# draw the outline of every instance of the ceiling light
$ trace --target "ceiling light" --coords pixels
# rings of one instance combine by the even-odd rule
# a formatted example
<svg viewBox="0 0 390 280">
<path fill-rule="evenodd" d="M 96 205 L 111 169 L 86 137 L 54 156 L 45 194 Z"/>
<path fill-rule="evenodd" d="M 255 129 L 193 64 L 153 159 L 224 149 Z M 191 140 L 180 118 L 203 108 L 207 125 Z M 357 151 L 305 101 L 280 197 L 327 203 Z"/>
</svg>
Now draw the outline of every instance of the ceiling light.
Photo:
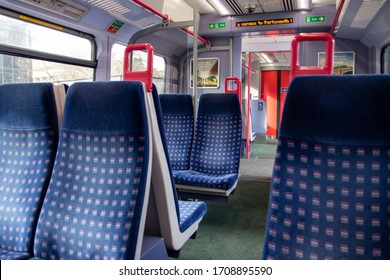
<svg viewBox="0 0 390 280">
<path fill-rule="evenodd" d="M 218 15 L 224 16 L 231 15 L 230 9 L 229 11 L 223 4 L 222 4 L 220 0 L 207 0 L 207 2 L 220 14 Z"/>
<path fill-rule="evenodd" d="M 273 63 L 273 60 L 265 53 L 260 53 L 261 57 L 268 63 Z"/>
<path fill-rule="evenodd" d="M 297 9 L 300 10 L 308 10 L 312 9 L 312 0 L 296 0 L 297 5 Z"/>
</svg>

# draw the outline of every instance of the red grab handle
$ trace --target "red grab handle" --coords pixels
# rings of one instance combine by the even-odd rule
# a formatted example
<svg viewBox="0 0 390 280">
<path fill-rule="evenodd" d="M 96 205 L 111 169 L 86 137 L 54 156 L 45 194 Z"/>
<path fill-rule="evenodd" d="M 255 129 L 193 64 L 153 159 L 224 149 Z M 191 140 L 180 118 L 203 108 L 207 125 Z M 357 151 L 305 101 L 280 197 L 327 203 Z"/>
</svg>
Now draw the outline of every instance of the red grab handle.
<svg viewBox="0 0 390 280">
<path fill-rule="evenodd" d="M 329 74 L 333 74 L 333 68 L 334 46 L 334 39 L 330 34 L 326 33 L 302 33 L 296 35 L 292 41 L 291 46 L 291 67 L 290 74 L 291 80 L 297 76 L 308 75 Z M 300 66 L 298 62 L 298 44 L 304 41 L 326 41 L 325 66 Z"/>
<path fill-rule="evenodd" d="M 226 77 L 224 82 L 225 92 L 226 93 L 234 93 L 238 94 L 239 99 L 240 103 L 240 107 L 241 106 L 242 98 L 242 88 L 241 81 L 236 77 Z M 231 81 L 236 85 L 236 88 L 230 89 L 228 87 L 228 82 Z"/>
<path fill-rule="evenodd" d="M 138 44 L 128 45 L 125 50 L 124 56 L 123 77 L 124 80 L 131 80 L 140 81 L 145 83 L 146 89 L 148 92 L 152 92 L 153 80 L 153 61 L 154 49 L 151 44 L 146 43 L 144 44 Z M 140 71 L 136 72 L 130 71 L 131 67 L 131 56 L 130 54 L 134 51 L 147 51 L 147 69 L 144 71 Z"/>
</svg>

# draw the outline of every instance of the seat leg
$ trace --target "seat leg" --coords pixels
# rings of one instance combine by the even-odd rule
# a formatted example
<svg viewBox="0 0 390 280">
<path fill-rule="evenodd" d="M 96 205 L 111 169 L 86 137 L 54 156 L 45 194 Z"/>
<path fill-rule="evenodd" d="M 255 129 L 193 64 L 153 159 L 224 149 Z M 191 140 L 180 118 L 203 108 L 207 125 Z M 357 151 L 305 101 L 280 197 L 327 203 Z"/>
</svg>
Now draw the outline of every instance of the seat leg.
<svg viewBox="0 0 390 280">
<path fill-rule="evenodd" d="M 171 258 L 176 258 L 176 260 L 179 256 L 180 252 L 180 250 L 167 250 L 168 256 Z"/>
<path fill-rule="evenodd" d="M 195 239 L 196 237 L 197 231 L 195 231 L 190 238 L 191 239 Z"/>
</svg>

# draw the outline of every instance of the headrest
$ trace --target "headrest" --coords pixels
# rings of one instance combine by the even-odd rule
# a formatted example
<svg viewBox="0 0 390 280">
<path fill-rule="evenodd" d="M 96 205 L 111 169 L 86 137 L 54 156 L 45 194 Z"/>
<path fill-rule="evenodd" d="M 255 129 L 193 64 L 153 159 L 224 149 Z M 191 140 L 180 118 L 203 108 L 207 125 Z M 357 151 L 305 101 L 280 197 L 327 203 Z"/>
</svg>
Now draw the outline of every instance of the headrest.
<svg viewBox="0 0 390 280">
<path fill-rule="evenodd" d="M 207 93 L 201 95 L 199 100 L 199 104 L 198 115 L 220 116 L 224 116 L 241 115 L 240 105 L 239 100 L 237 94 L 229 93 Z"/>
<path fill-rule="evenodd" d="M 164 114 L 179 115 L 193 115 L 193 111 L 192 96 L 189 94 L 168 94 L 164 93 L 166 94 L 160 94 L 159 97 L 162 109 L 162 113 Z"/>
<path fill-rule="evenodd" d="M 23 83 L 19 84 L 6 84 L 0 85 L 0 128 L 27 129 L 57 128 L 57 121 L 56 106 L 53 91 L 53 85 L 50 83 Z"/>
<path fill-rule="evenodd" d="M 347 144 L 390 144 L 390 112 L 389 108 L 390 100 L 390 75 L 348 75 L 346 76 L 304 76 L 295 78 L 292 82 L 287 93 L 280 131 L 280 137 L 318 141 L 341 142 Z"/>
<path fill-rule="evenodd" d="M 145 132 L 146 112 L 143 87 L 141 82 L 129 81 L 116 81 L 114 82 L 82 82 L 71 85 L 67 93 L 62 127 L 69 130 L 84 131 L 91 133 L 95 132 L 118 133 L 130 132 L 131 131 Z"/>
</svg>

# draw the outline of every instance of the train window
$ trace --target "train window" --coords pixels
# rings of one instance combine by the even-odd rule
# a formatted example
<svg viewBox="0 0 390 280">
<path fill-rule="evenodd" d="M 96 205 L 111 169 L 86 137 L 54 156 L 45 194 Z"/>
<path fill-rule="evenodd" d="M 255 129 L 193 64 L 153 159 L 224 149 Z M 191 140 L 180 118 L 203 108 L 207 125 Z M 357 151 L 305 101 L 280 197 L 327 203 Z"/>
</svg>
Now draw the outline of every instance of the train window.
<svg viewBox="0 0 390 280">
<path fill-rule="evenodd" d="M 90 68 L 66 64 L 34 59 L 0 54 L 0 84 L 15 83 L 40 82 L 65 83 L 69 85 L 78 81 L 93 81 L 94 69 Z"/>
<path fill-rule="evenodd" d="M 111 55 L 111 80 L 121 80 L 123 73 L 123 59 L 124 53 L 126 46 L 118 44 L 114 44 L 112 48 Z M 163 93 L 165 90 L 165 75 L 166 63 L 164 58 L 158 55 L 154 55 L 153 62 L 153 81 L 159 93 Z M 133 54 L 131 66 L 133 71 L 145 71 L 147 63 L 147 56 L 145 52 L 141 51 L 135 51 Z"/>
<path fill-rule="evenodd" d="M 119 44 L 115 43 L 117 44 L 113 44 L 111 51 L 111 80 L 122 80 L 123 78 L 123 62 L 124 52 L 126 47 L 123 45 Z"/>
<path fill-rule="evenodd" d="M 10 11 L 6 11 L 6 15 L 0 14 L 0 83 L 43 82 L 65 82 L 70 84 L 76 81 L 90 81 L 94 79 L 94 74 L 96 66 L 95 55 L 95 44 L 92 36 L 56 25 L 23 15 L 15 14 Z"/>
<path fill-rule="evenodd" d="M 14 19 L 6 16 L 0 15 L 0 33 L 1 43 L 7 45 L 47 53 L 80 59 L 92 60 L 92 45 L 90 40 L 60 31 L 64 28 L 53 24 L 43 23 L 53 28 L 53 29 L 25 21 Z M 22 16 L 20 17 L 32 21 L 32 18 Z M 39 22 L 35 18 L 33 22 Z"/>
<path fill-rule="evenodd" d="M 381 72 L 385 74 L 390 74 L 390 45 L 388 45 L 382 49 L 381 64 Z"/>
</svg>

